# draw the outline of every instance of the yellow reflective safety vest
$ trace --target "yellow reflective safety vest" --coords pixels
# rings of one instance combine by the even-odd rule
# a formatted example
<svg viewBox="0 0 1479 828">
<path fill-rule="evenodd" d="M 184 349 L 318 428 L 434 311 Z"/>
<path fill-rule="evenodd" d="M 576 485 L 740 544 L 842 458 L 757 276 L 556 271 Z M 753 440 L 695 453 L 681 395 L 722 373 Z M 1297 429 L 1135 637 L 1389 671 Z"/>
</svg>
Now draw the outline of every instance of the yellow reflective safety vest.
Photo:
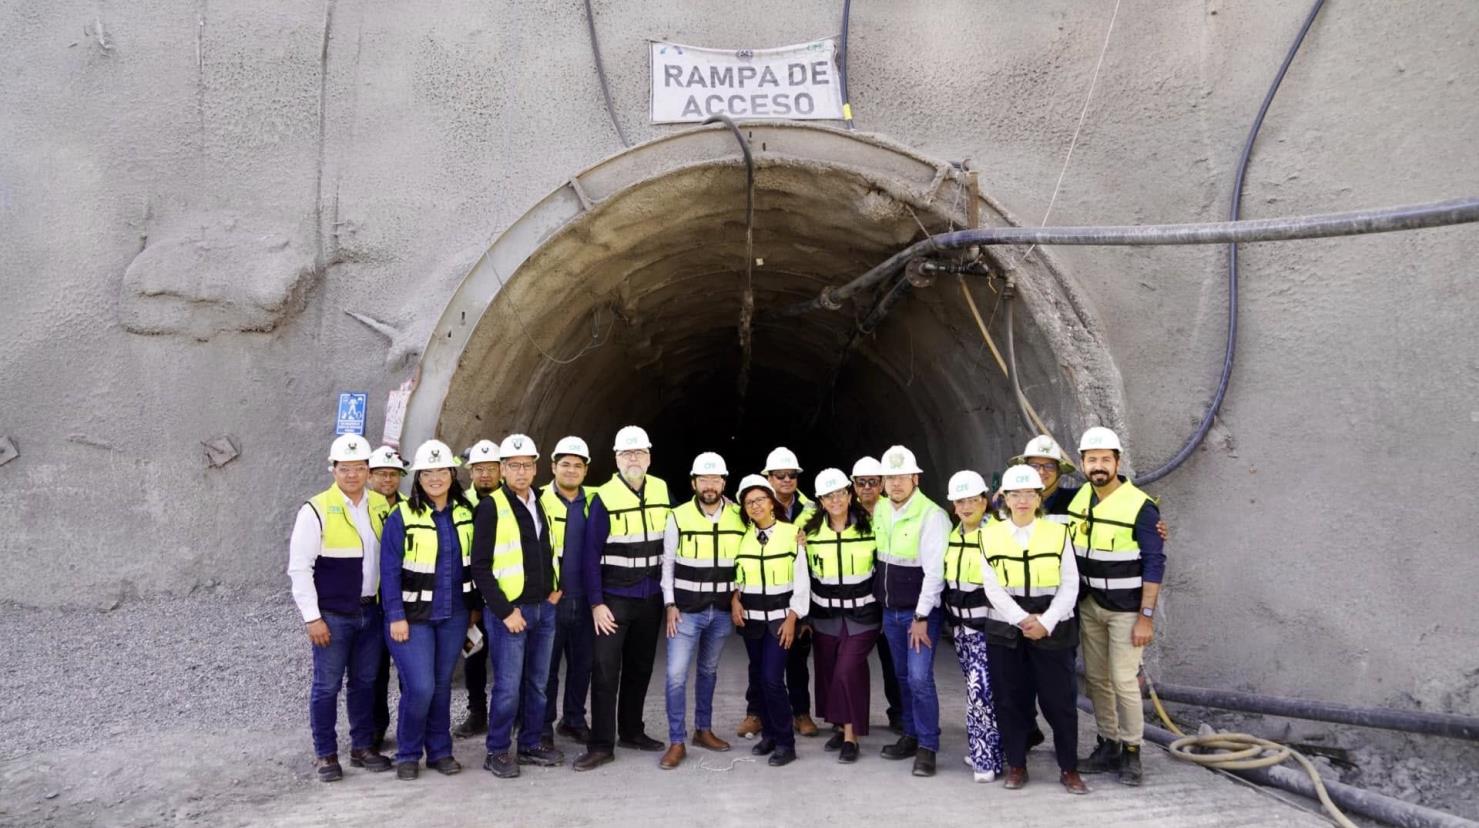
<svg viewBox="0 0 1479 828">
<path fill-rule="evenodd" d="M 869 624 L 881 623 L 882 613 L 873 591 L 875 567 L 876 545 L 873 533 L 860 531 L 856 523 L 849 524 L 841 533 L 835 531 L 824 516 L 820 526 L 805 538 L 811 593 L 810 617 L 822 619 L 842 617 Z"/>
<path fill-rule="evenodd" d="M 734 586 L 735 559 L 746 530 L 737 504 L 726 501 L 720 503 L 718 519 L 714 520 L 704 513 L 696 499 L 692 499 L 671 510 L 678 535 L 678 544 L 675 550 L 673 584 L 674 601 L 681 612 L 700 612 L 712 607 L 727 609 Z"/>
<path fill-rule="evenodd" d="M 668 489 L 663 480 L 647 474 L 640 493 L 633 491 L 619 475 L 613 475 L 612 479 L 598 488 L 595 493 L 600 499 L 610 518 L 609 530 L 600 556 L 600 573 L 603 586 L 632 587 L 649 578 L 655 581 L 660 578 L 663 537 L 671 510 Z"/>
<path fill-rule="evenodd" d="M 1134 537 L 1135 522 L 1144 504 L 1157 501 L 1122 477 L 1120 486 L 1104 500 L 1094 503 L 1094 487 L 1086 485 L 1079 489 L 1068 509 L 1072 522 L 1072 536 L 1080 578 L 1085 594 L 1106 610 L 1136 612 L 1140 609 L 1143 569 L 1139 544 Z"/>
<path fill-rule="evenodd" d="M 944 559 L 943 571 L 944 583 L 941 600 L 947 618 L 953 623 L 985 631 L 988 603 L 983 587 L 984 582 L 983 569 L 985 559 L 982 542 L 983 527 L 990 525 L 989 517 L 973 531 L 965 533 L 959 523 L 951 531 Z"/>
<path fill-rule="evenodd" d="M 508 601 L 515 601 L 523 594 L 525 585 L 524 550 L 522 533 L 514 511 L 515 507 L 504 487 L 500 487 L 487 497 L 493 503 L 497 516 L 491 562 L 492 573 L 498 584 L 499 590 Z M 558 590 L 560 572 L 560 558 L 552 552 L 553 579 L 552 590 Z M 538 596 L 534 601 L 543 600 L 545 596 Z M 534 602 L 526 598 L 524 603 Z M 518 509 L 526 508 L 519 504 Z"/>
<path fill-rule="evenodd" d="M 781 621 L 785 619 L 794 589 L 795 566 L 798 553 L 797 530 L 793 524 L 778 521 L 769 528 L 767 543 L 761 545 L 756 527 L 750 525 L 741 541 L 736 557 L 735 586 L 740 591 L 740 600 L 745 619 L 762 622 Z"/>
<path fill-rule="evenodd" d="M 924 575 L 919 556 L 920 535 L 925 519 L 937 512 L 943 514 L 943 510 L 920 491 L 916 491 L 902 512 L 896 512 L 891 501 L 886 498 L 880 500 L 873 513 L 873 525 L 876 542 L 884 605 L 893 609 L 914 609 L 918 602 Z"/>
<path fill-rule="evenodd" d="M 568 519 L 568 506 L 559 495 L 555 484 L 552 482 L 540 491 L 539 500 L 548 520 L 551 545 L 557 561 L 563 558 L 565 533 Z M 589 515 L 590 491 L 586 486 L 580 487 L 583 498 L 584 515 Z"/>
<path fill-rule="evenodd" d="M 336 484 L 306 501 L 318 519 L 321 529 L 320 551 L 314 565 L 313 578 L 320 610 L 353 615 L 360 611 L 360 600 L 363 589 L 363 559 L 366 551 L 358 531 L 345 506 L 345 496 Z M 391 508 L 383 496 L 367 488 L 364 493 L 372 531 L 377 540 L 381 535 L 384 522 Z"/>
<path fill-rule="evenodd" d="M 412 510 L 407 500 L 396 506 L 405 527 L 401 580 L 401 594 L 407 621 L 427 621 L 430 615 L 436 579 L 436 564 L 439 542 L 432 509 L 428 506 L 418 513 Z M 465 605 L 472 609 L 476 600 L 471 577 L 470 559 L 473 530 L 473 514 L 471 509 L 454 500 L 448 506 L 460 546 L 461 568 L 460 589 Z"/>
<path fill-rule="evenodd" d="M 982 530 L 982 544 L 987 562 L 998 581 L 1021 609 L 1030 614 L 1040 614 L 1048 609 L 1061 584 L 1062 556 L 1067 545 L 1069 529 L 1062 524 L 1040 518 L 1034 523 L 1029 541 L 1025 549 L 1016 539 L 1011 521 L 993 521 Z M 986 630 L 995 642 L 1012 646 L 1024 639 L 1020 630 L 997 608 L 988 608 Z M 1067 618 L 1057 624 L 1049 637 L 1029 643 L 1048 649 L 1060 649 L 1074 646 L 1077 642 L 1077 623 L 1075 618 Z"/>
</svg>

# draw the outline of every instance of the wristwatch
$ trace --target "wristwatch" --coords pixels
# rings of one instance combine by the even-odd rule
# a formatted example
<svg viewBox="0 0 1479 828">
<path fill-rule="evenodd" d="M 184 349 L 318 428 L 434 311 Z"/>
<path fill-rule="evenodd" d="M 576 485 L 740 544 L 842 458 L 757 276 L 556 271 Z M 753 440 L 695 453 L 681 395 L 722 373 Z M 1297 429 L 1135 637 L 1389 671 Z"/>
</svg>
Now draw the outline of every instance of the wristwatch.
<svg viewBox="0 0 1479 828">
<path fill-rule="evenodd" d="M 916 613 L 913 617 L 914 622 L 918 623 L 922 623 L 927 622 L 928 619 L 927 616 Z"/>
<path fill-rule="evenodd" d="M 676 608 L 676 603 L 670 603 L 672 602 L 664 604 L 666 609 Z"/>
<path fill-rule="evenodd" d="M 1146 618 L 1153 618 L 1155 611 L 1154 607 L 1143 607 L 1139 610 L 1141 615 Z"/>
</svg>

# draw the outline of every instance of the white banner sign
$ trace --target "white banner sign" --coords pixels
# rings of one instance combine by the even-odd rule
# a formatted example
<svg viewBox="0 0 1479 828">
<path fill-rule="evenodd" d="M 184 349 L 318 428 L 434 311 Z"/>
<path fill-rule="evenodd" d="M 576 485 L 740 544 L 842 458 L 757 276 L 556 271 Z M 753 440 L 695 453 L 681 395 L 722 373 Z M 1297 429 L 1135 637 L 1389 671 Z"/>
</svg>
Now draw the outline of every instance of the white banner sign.
<svg viewBox="0 0 1479 828">
<path fill-rule="evenodd" d="M 651 89 L 651 119 L 653 123 L 700 122 L 713 115 L 723 113 L 735 118 L 818 119 L 843 119 L 839 80 L 836 75 L 834 39 L 830 38 L 776 49 L 719 50 L 653 41 L 650 45 Z"/>
</svg>

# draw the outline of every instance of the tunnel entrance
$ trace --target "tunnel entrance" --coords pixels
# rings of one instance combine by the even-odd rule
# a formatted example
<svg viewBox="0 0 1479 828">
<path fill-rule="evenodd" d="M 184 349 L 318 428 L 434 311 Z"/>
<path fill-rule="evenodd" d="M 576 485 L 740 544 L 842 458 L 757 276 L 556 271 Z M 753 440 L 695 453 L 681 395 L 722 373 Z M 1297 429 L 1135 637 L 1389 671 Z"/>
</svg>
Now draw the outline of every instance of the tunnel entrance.
<svg viewBox="0 0 1479 828">
<path fill-rule="evenodd" d="M 1029 438 L 1010 388 L 964 300 L 958 276 L 943 276 L 904 299 L 871 333 L 856 333 L 877 295 L 856 296 L 840 309 L 780 318 L 776 309 L 813 298 L 826 286 L 845 283 L 925 234 L 965 226 L 969 188 L 961 171 L 871 136 L 793 124 L 744 125 L 756 160 L 753 281 L 756 309 L 751 377 L 743 400 L 737 390 L 739 307 L 745 280 L 745 169 L 733 135 L 715 127 L 678 133 L 623 152 L 583 172 L 541 201 L 497 239 L 458 289 L 431 335 L 408 411 L 403 445 L 436 435 L 457 447 L 523 430 L 547 447 L 564 434 L 582 435 L 593 447 L 592 483 L 610 477 L 613 433 L 624 424 L 642 424 L 653 435 L 653 473 L 680 482 L 697 452 L 716 449 L 727 458 L 733 477 L 760 468 L 767 450 L 781 444 L 796 450 L 808 475 L 832 464 L 848 470 L 855 459 L 901 442 L 915 450 L 926 473 L 925 490 L 938 496 L 948 473 L 960 468 L 994 471 Z M 1120 381 L 1086 306 L 1043 250 L 1019 264 L 1020 250 L 986 251 L 991 266 L 1011 270 L 1017 286 L 1016 340 L 1021 386 L 1050 430 L 1065 441 L 1088 422 L 1120 426 Z M 996 343 L 1005 342 L 1003 299 L 980 277 L 964 277 Z M 1001 207 L 984 195 L 978 203 L 986 224 L 1014 224 Z"/>
</svg>

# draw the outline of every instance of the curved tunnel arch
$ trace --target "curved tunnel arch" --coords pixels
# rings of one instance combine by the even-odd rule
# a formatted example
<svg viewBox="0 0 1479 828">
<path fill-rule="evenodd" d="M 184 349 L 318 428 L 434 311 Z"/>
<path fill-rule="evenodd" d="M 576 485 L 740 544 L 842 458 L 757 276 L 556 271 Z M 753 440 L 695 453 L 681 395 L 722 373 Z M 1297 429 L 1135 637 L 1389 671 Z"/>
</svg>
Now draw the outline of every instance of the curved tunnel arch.
<svg viewBox="0 0 1479 828">
<path fill-rule="evenodd" d="M 849 353 L 843 347 L 876 297 L 863 295 L 839 310 L 783 319 L 766 312 L 813 297 L 822 287 L 846 282 L 921 235 L 965 223 L 967 184 L 957 170 L 876 137 L 794 123 L 744 124 L 756 159 L 753 374 L 745 401 L 736 392 L 738 306 L 744 279 L 744 170 L 733 136 L 720 128 L 689 129 L 627 150 L 580 173 L 534 206 L 495 240 L 456 291 L 429 338 L 407 414 L 402 443 L 409 448 L 434 435 L 459 448 L 478 439 L 524 430 L 545 446 L 568 433 L 583 435 L 593 448 L 592 481 L 602 478 L 612 464 L 605 448 L 620 425 L 639 422 L 654 433 L 656 473 L 679 479 L 696 451 L 724 452 L 734 472 L 758 467 L 769 447 L 789 444 L 812 472 L 903 442 L 916 450 L 935 490 L 955 468 L 997 469 L 1027 438 L 1010 391 L 950 278 L 917 289 Z M 1047 256 L 1012 265 L 1020 299 L 1017 336 L 1023 386 L 1047 424 L 1062 440 L 1088 423 L 1122 424 L 1120 378 L 1076 289 Z M 981 197 L 981 215 L 987 224 L 1015 224 L 994 200 Z M 992 294 L 976 279 L 971 285 L 984 314 L 991 314 Z M 1004 313 L 992 314 L 993 337 L 1002 342 Z"/>
</svg>

